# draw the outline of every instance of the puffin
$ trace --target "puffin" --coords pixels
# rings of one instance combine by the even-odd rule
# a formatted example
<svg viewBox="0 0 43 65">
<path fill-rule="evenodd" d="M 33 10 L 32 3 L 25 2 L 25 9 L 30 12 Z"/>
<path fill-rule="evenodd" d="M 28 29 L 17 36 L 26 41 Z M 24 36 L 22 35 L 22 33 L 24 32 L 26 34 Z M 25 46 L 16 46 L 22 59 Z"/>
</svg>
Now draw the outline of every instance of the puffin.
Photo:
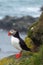
<svg viewBox="0 0 43 65">
<path fill-rule="evenodd" d="M 22 56 L 22 52 L 23 50 L 27 51 L 31 51 L 31 49 L 27 47 L 26 43 L 24 41 L 20 36 L 18 31 L 14 30 L 10 30 L 8 33 L 8 36 L 11 36 L 11 43 L 14 47 L 20 51 L 19 53 L 15 54 L 16 59 L 17 58 L 20 58 Z"/>
</svg>

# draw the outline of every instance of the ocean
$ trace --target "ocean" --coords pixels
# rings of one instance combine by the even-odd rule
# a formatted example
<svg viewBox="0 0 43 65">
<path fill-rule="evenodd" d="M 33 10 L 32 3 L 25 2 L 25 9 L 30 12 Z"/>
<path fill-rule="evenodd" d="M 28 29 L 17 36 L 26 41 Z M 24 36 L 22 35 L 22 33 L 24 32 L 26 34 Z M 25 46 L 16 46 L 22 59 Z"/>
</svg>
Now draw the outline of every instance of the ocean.
<svg viewBox="0 0 43 65">
<path fill-rule="evenodd" d="M 43 6 L 43 0 L 0 0 L 0 18 L 2 18 L 6 16 L 6 15 L 19 17 L 29 15 L 34 17 L 38 17 L 40 14 L 40 7 Z"/>
</svg>

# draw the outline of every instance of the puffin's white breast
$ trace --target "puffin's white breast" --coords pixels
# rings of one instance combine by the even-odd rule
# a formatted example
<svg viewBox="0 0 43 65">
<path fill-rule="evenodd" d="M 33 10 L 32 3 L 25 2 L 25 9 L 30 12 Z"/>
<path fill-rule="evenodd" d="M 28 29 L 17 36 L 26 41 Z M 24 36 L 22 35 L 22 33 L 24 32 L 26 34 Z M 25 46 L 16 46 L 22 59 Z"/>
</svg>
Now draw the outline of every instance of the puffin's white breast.
<svg viewBox="0 0 43 65">
<path fill-rule="evenodd" d="M 19 43 L 20 41 L 18 38 L 11 36 L 11 43 L 16 49 L 21 50 L 22 50 Z"/>
</svg>

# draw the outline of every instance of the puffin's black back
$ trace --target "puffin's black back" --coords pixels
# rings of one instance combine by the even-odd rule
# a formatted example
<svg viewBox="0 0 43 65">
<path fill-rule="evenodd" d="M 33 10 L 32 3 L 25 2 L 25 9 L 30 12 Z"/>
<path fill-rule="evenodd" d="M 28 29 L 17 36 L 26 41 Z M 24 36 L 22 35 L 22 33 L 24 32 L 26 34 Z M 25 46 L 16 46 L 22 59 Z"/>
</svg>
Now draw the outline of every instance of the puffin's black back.
<svg viewBox="0 0 43 65">
<path fill-rule="evenodd" d="M 21 41 L 19 43 L 21 48 L 24 50 L 29 51 L 31 51 L 30 48 L 27 47 L 24 41 L 24 40 L 21 39 L 19 35 L 18 30 L 15 35 L 12 36 L 19 38 L 18 39 Z"/>
</svg>

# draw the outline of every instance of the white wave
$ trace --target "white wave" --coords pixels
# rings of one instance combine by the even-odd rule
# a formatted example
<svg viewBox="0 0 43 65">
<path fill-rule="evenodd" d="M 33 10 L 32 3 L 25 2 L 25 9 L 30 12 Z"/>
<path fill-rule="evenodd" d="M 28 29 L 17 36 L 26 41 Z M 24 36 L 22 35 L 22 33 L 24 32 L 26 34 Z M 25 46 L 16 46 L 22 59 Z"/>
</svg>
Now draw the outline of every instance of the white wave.
<svg viewBox="0 0 43 65">
<path fill-rule="evenodd" d="M 3 15 L 2 18 L 0 15 L 0 20 L 3 19 Z"/>
<path fill-rule="evenodd" d="M 15 8 L 14 12 L 15 10 L 15 14 L 22 15 L 28 15 L 35 16 L 36 17 L 40 15 L 40 7 L 22 7 L 18 8 Z"/>
<path fill-rule="evenodd" d="M 38 17 L 40 14 L 40 7 L 22 7 L 24 6 L 20 7 L 20 5 L 17 9 L 16 7 L 12 9 L 9 9 L 9 13 L 8 10 L 6 11 L 5 9 L 3 14 L 3 11 L 1 11 L 2 13 L 1 12 L 2 18 L 0 15 L 0 19 L 1 19 L 7 15 L 12 16 L 21 16 L 30 15 L 36 17 Z"/>
<path fill-rule="evenodd" d="M 30 12 L 28 11 L 32 12 L 30 11 L 36 12 L 40 10 L 40 8 L 38 7 L 22 7 L 15 9 L 17 10 L 18 9 L 20 11 L 25 11 Z"/>
</svg>

